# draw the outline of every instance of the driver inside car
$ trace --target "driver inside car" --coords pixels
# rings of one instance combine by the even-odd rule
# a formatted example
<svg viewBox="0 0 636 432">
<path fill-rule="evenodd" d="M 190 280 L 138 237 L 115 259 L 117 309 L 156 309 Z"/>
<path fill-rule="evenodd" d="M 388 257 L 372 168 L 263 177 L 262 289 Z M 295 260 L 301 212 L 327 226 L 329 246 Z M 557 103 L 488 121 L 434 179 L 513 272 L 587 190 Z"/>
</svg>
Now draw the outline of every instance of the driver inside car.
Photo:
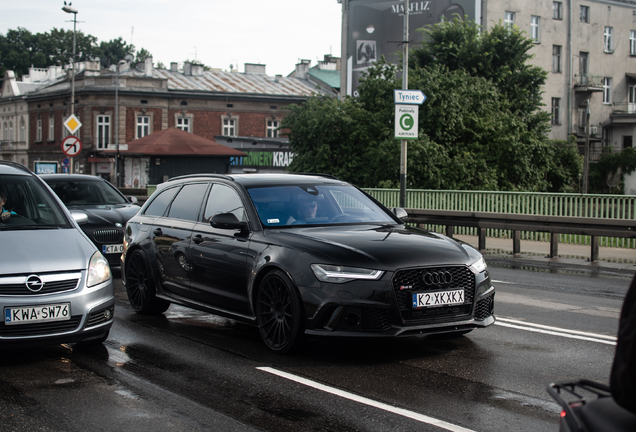
<svg viewBox="0 0 636 432">
<path fill-rule="evenodd" d="M 307 219 L 311 219 L 316 217 L 317 209 L 318 207 L 316 197 L 312 195 L 306 194 L 302 194 L 297 197 L 295 204 L 295 211 L 293 215 L 288 218 L 287 225 L 294 224 L 303 224 L 307 223 Z"/>
<path fill-rule="evenodd" d="M 7 200 L 6 194 L 4 192 L 0 192 L 0 213 L 1 213 L 0 217 L 3 222 L 13 215 L 18 215 L 15 212 L 5 209 L 5 207 Z"/>
</svg>

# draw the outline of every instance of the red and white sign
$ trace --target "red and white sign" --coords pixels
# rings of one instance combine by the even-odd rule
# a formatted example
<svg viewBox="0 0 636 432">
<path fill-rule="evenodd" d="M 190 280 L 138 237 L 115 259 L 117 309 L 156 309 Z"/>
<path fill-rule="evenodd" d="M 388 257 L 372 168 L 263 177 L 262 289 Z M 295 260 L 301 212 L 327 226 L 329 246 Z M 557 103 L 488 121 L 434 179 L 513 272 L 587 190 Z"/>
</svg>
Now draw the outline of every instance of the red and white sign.
<svg viewBox="0 0 636 432">
<path fill-rule="evenodd" d="M 68 157 L 72 157 L 77 156 L 80 152 L 82 148 L 82 143 L 77 137 L 73 136 L 69 136 L 62 141 L 62 150 Z"/>
</svg>

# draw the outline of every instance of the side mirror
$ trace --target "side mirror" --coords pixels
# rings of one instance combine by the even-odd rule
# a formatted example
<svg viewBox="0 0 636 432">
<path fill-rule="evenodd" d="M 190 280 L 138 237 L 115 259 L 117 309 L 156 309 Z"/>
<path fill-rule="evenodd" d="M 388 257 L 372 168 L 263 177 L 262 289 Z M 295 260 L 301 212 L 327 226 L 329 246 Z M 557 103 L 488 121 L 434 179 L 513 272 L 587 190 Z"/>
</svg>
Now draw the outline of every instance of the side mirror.
<svg viewBox="0 0 636 432">
<path fill-rule="evenodd" d="M 88 216 L 86 213 L 77 211 L 71 211 L 71 214 L 73 218 L 79 225 L 84 224 L 88 222 Z"/>
<path fill-rule="evenodd" d="M 244 230 L 247 226 L 247 222 L 243 221 L 239 221 L 237 217 L 232 213 L 222 213 L 214 216 L 210 221 L 210 225 L 215 228 L 224 229 L 237 229 Z"/>
<path fill-rule="evenodd" d="M 136 196 L 131 196 L 127 197 L 129 202 L 133 204 L 137 204 L 138 202 L 138 200 Z"/>
<path fill-rule="evenodd" d="M 403 208 L 395 207 L 390 210 L 401 220 L 408 217 L 408 213 Z"/>
</svg>

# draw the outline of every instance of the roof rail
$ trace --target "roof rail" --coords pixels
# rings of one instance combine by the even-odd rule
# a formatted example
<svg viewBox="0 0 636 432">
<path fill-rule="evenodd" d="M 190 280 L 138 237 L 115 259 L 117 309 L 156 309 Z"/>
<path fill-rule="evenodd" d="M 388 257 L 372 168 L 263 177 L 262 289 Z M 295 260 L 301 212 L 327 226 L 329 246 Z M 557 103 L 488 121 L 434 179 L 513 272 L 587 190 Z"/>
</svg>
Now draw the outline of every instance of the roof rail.
<svg viewBox="0 0 636 432">
<path fill-rule="evenodd" d="M 337 180 L 341 180 L 337 177 L 332 175 L 319 173 L 298 173 L 294 172 L 296 173 L 288 173 L 291 174 L 300 175 L 315 176 L 319 176 L 327 178 Z"/>
<path fill-rule="evenodd" d="M 220 178 L 232 181 L 234 181 L 234 178 L 230 176 L 222 174 L 210 173 L 200 173 L 196 174 L 191 174 L 183 175 L 175 177 L 168 179 L 168 182 L 176 180 L 178 180 L 190 178 L 205 177 L 216 178 Z"/>
<path fill-rule="evenodd" d="M 17 168 L 22 170 L 25 171 L 30 174 L 34 174 L 29 168 L 19 163 L 11 161 L 4 160 L 0 160 L 3 164 L 10 165 Z"/>
</svg>

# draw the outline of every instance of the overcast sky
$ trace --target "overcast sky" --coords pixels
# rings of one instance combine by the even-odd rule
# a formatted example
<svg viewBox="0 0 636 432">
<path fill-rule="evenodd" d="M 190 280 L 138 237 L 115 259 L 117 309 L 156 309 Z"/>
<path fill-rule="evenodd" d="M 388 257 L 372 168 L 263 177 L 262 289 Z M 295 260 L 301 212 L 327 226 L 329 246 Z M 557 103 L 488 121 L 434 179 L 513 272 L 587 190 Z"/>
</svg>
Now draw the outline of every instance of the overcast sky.
<svg viewBox="0 0 636 432">
<path fill-rule="evenodd" d="M 230 65 L 239 65 L 240 72 L 244 72 L 244 63 L 265 63 L 267 75 L 281 74 L 285 76 L 292 72 L 300 59 L 310 59 L 312 66 L 327 53 L 340 58 L 341 25 L 342 9 L 337 0 L 71 0 L 73 7 L 77 9 L 77 30 L 97 37 L 99 42 L 121 37 L 128 43 L 134 44 L 137 49 L 145 48 L 152 54 L 154 63 L 162 62 L 168 68 L 170 63 L 195 59 L 210 67 L 229 70 Z M 7 30 L 22 27 L 34 33 L 47 32 L 53 28 L 73 30 L 72 15 L 62 11 L 64 0 L 0 0 L 0 33 L 6 35 Z"/>
</svg>

